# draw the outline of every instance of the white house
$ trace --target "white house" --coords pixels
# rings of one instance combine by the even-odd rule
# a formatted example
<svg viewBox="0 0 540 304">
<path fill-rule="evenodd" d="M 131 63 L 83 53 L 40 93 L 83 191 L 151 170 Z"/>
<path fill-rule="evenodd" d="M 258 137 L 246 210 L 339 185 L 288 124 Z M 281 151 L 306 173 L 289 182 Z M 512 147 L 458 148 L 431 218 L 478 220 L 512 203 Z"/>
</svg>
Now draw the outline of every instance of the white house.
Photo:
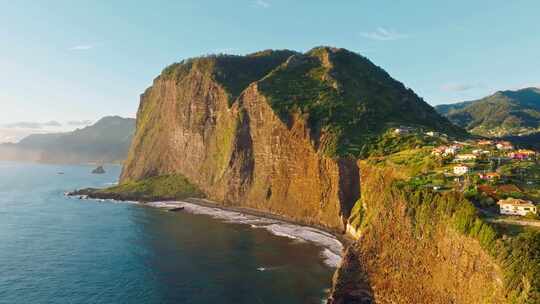
<svg viewBox="0 0 540 304">
<path fill-rule="evenodd" d="M 466 161 L 471 160 L 476 160 L 476 155 L 472 154 L 460 154 L 456 156 L 456 160 Z"/>
<path fill-rule="evenodd" d="M 456 147 L 452 146 L 451 146 L 445 149 L 444 155 L 453 155 L 459 150 Z"/>
<path fill-rule="evenodd" d="M 491 146 L 493 143 L 493 141 L 489 140 L 480 140 L 476 143 L 480 146 Z"/>
<path fill-rule="evenodd" d="M 498 201 L 498 204 L 500 208 L 500 213 L 507 215 L 517 215 L 524 216 L 530 213 L 537 214 L 537 207 L 530 201 L 521 199 L 507 198 L 507 199 Z"/>
<path fill-rule="evenodd" d="M 400 135 L 405 135 L 410 133 L 414 131 L 415 129 L 411 127 L 403 126 L 398 127 L 400 128 L 395 128 L 394 131 L 395 134 Z"/>
<path fill-rule="evenodd" d="M 433 131 L 429 131 L 425 133 L 427 135 L 433 137 L 439 137 L 440 135 L 440 133 L 438 132 Z"/>
<path fill-rule="evenodd" d="M 454 174 L 459 175 L 463 175 L 469 172 L 469 167 L 465 165 L 456 165 L 458 166 L 454 166 L 453 170 Z"/>
<path fill-rule="evenodd" d="M 444 154 L 447 147 L 445 146 L 441 146 L 433 148 L 432 153 L 430 154 L 439 156 L 443 154 Z"/>
<path fill-rule="evenodd" d="M 498 150 L 512 150 L 514 149 L 513 145 L 509 142 L 505 141 L 504 141 L 497 143 L 497 145 L 496 146 Z"/>
</svg>

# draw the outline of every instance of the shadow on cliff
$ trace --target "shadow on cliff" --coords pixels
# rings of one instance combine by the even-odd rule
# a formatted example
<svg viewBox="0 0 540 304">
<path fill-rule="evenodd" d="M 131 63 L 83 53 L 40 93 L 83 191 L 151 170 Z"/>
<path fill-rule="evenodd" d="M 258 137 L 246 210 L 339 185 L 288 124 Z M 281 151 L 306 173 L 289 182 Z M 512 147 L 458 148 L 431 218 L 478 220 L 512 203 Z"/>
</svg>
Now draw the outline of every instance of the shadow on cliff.
<svg viewBox="0 0 540 304">
<path fill-rule="evenodd" d="M 355 249 L 356 245 L 351 245 L 346 249 L 341 265 L 334 275 L 333 284 L 333 289 L 326 304 L 371 304 L 376 302 L 373 299 L 373 291 L 365 268 L 360 257 L 360 253 Z"/>
</svg>

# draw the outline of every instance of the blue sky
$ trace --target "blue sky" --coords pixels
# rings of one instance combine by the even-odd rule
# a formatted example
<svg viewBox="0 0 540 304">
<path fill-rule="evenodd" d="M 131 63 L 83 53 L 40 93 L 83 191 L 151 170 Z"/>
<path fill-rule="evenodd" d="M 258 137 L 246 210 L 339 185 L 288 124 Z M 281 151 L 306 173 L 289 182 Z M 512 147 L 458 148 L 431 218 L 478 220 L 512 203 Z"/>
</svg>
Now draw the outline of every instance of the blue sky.
<svg viewBox="0 0 540 304">
<path fill-rule="evenodd" d="M 291 1 L 281 0 L 177 1 L 0 1 L 0 105 L 0 126 L 22 121 L 41 122 L 58 121 L 67 128 L 65 121 L 95 120 L 104 115 L 116 114 L 133 117 L 138 106 L 139 96 L 164 67 L 173 62 L 196 55 L 222 52 L 242 54 L 268 48 L 304 51 L 319 45 L 343 47 L 363 54 L 434 105 L 482 97 L 498 90 L 540 85 L 540 25 L 538 21 L 539 1 L 443 1 Z"/>
</svg>

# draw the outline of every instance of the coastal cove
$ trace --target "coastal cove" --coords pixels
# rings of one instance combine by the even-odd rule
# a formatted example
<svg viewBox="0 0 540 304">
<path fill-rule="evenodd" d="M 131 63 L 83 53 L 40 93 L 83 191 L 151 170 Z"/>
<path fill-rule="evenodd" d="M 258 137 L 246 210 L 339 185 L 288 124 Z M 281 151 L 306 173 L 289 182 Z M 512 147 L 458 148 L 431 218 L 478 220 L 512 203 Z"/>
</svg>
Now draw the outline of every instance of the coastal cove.
<svg viewBox="0 0 540 304">
<path fill-rule="evenodd" d="M 152 303 L 320 303 L 327 295 L 335 265 L 340 261 L 341 244 L 331 234 L 308 227 L 299 226 L 278 220 L 185 202 L 150 203 L 145 204 L 92 200 L 81 200 L 64 196 L 63 192 L 84 187 L 107 187 L 115 182 L 120 171 L 120 166 L 106 165 L 106 175 L 91 175 L 92 166 L 69 166 L 29 164 L 2 162 L 0 166 L 0 270 L 3 274 L 0 278 L 0 303 L 31 302 L 63 303 L 68 302 L 114 303 L 139 301 Z M 168 212 L 169 207 L 182 205 L 185 209 L 180 212 Z"/>
<path fill-rule="evenodd" d="M 301 242 L 306 242 L 315 244 L 323 248 L 322 254 L 326 265 L 333 268 L 337 268 L 341 261 L 343 249 L 342 241 L 349 242 L 350 240 L 343 238 L 338 239 L 339 235 L 334 235 L 329 232 L 321 230 L 323 228 L 304 226 L 274 215 L 254 210 L 244 208 L 222 207 L 213 202 L 201 199 L 188 199 L 185 201 L 163 201 L 149 202 L 119 201 L 108 199 L 97 199 L 73 196 L 67 196 L 70 197 L 104 203 L 120 203 L 135 204 L 140 206 L 161 209 L 170 212 L 184 212 L 196 215 L 204 215 L 229 224 L 241 224 L 248 225 L 252 228 L 259 228 L 267 230 L 274 235 L 291 239 Z"/>
</svg>

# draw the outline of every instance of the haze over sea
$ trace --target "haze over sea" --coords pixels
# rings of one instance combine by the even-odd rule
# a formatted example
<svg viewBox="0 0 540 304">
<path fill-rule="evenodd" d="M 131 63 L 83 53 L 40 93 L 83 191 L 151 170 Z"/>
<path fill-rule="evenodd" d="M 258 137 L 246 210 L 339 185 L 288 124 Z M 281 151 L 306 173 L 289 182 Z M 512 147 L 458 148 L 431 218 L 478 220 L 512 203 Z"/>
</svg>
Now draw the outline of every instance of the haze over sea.
<svg viewBox="0 0 540 304">
<path fill-rule="evenodd" d="M 106 166 L 107 173 L 103 175 L 90 175 L 92 166 L 64 166 L 0 162 L 0 303 L 287 303 L 320 303 L 330 285 L 333 269 L 324 264 L 321 247 L 311 243 L 277 236 L 264 229 L 254 229 L 244 224 L 232 224 L 205 215 L 166 211 L 134 204 L 90 201 L 64 197 L 63 192 L 83 187 L 103 187 L 115 182 L 120 172 L 120 166 Z"/>
</svg>

